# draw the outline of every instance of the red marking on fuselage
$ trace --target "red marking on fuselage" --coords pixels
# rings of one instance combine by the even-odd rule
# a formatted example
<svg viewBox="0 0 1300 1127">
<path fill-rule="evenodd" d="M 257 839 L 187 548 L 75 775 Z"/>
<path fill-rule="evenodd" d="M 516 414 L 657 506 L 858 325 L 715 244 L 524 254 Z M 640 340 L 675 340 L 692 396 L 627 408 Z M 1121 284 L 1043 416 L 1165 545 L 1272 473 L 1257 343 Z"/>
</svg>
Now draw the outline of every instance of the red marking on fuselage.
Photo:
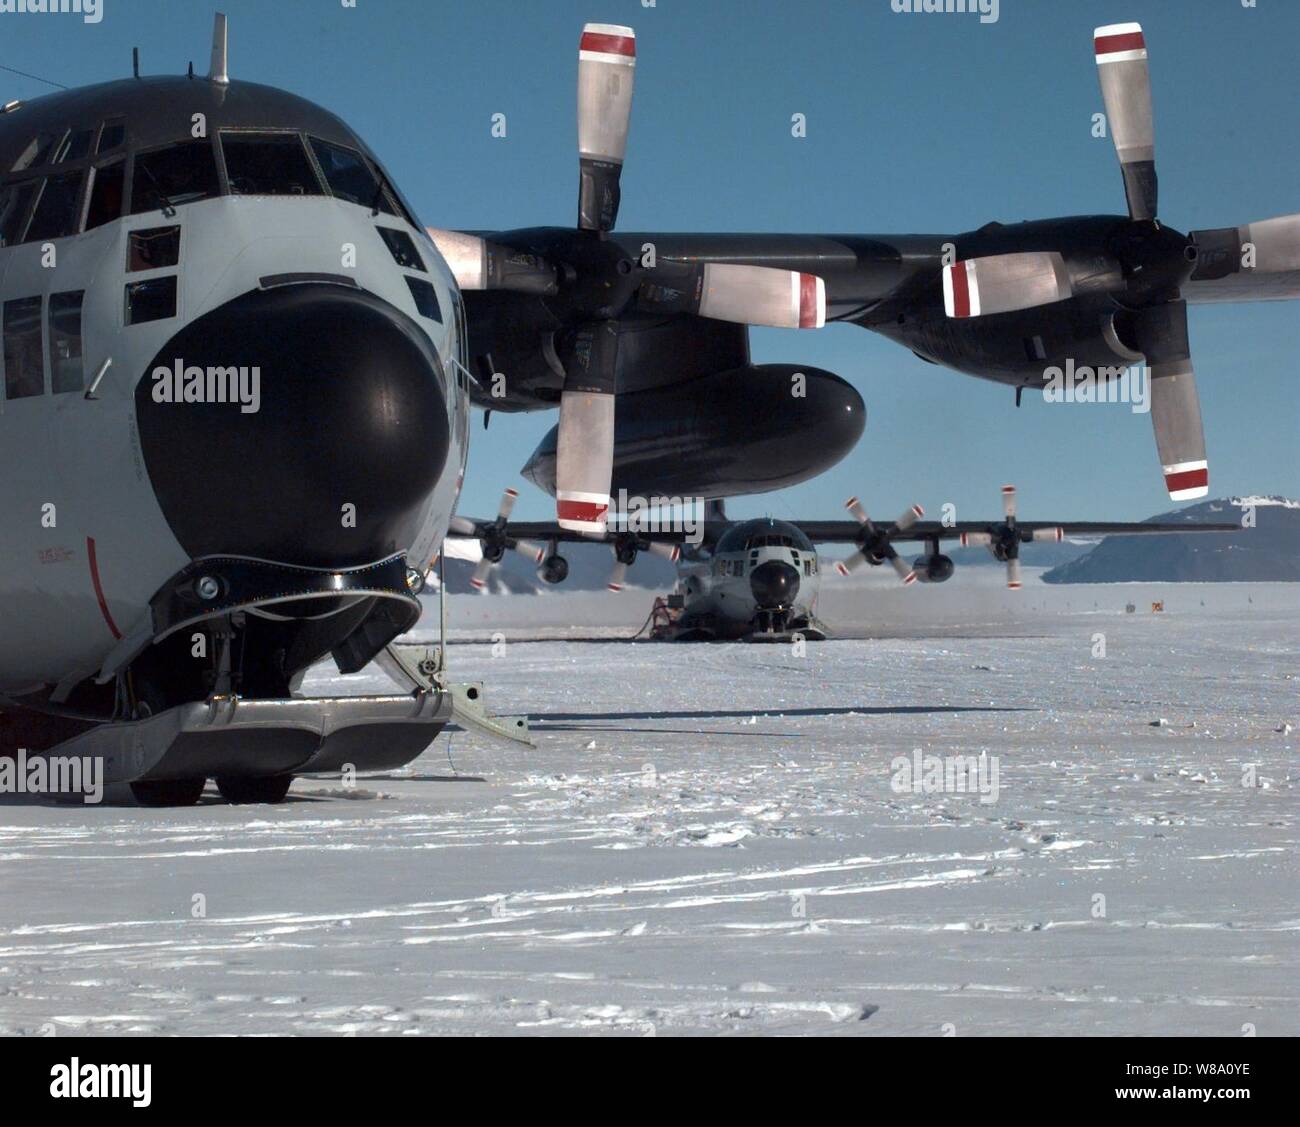
<svg viewBox="0 0 1300 1127">
<path fill-rule="evenodd" d="M 108 607 L 103 590 L 98 567 L 95 539 L 88 537 L 87 542 L 88 562 L 94 591 L 103 617 L 114 638 L 120 641 L 123 636 L 116 624 Z"/>
</svg>

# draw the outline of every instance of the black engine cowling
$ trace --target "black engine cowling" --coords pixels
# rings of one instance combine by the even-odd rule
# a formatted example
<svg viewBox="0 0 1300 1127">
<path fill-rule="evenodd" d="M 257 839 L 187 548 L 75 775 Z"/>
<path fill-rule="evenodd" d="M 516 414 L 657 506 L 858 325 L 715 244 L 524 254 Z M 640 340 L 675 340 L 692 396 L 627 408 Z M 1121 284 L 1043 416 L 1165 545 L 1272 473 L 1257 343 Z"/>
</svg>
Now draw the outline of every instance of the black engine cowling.
<svg viewBox="0 0 1300 1127">
<path fill-rule="evenodd" d="M 950 557 L 940 554 L 918 556 L 912 566 L 919 581 L 929 583 L 941 583 L 946 581 L 953 575 L 955 568 L 954 562 Z"/>
<path fill-rule="evenodd" d="M 539 573 L 544 582 L 550 585 L 557 585 L 562 583 L 567 579 L 569 572 L 569 564 L 565 557 L 555 554 L 550 554 L 545 557 L 540 567 Z"/>
</svg>

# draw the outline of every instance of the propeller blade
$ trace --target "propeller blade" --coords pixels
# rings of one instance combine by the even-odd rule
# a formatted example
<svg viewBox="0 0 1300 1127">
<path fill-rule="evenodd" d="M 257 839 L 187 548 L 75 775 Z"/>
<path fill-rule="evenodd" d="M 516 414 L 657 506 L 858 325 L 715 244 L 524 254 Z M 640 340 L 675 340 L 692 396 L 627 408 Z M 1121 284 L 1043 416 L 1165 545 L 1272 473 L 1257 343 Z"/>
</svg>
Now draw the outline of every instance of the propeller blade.
<svg viewBox="0 0 1300 1127">
<path fill-rule="evenodd" d="M 518 491 L 508 486 L 504 491 L 498 512 L 498 521 L 503 522 L 507 521 L 512 513 L 518 497 Z"/>
<path fill-rule="evenodd" d="M 511 549 L 535 565 L 540 565 L 546 556 L 545 546 L 534 542 L 519 540 L 510 545 Z"/>
<path fill-rule="evenodd" d="M 1150 372 L 1151 414 L 1159 457 L 1170 498 L 1175 501 L 1194 500 L 1208 495 L 1208 465 L 1201 411 L 1188 338 L 1186 302 L 1176 301 L 1140 311 L 1135 322 L 1136 341 L 1145 356 Z"/>
<path fill-rule="evenodd" d="M 1005 485 L 1001 491 L 1005 518 L 1008 522 L 1014 521 L 1017 515 L 1017 494 L 1016 487 L 1012 485 Z"/>
<path fill-rule="evenodd" d="M 990 546 L 993 542 L 993 538 L 991 534 L 987 532 L 964 532 L 960 534 L 960 543 L 962 547 Z"/>
<path fill-rule="evenodd" d="M 1154 150 L 1154 125 L 1147 50 L 1141 26 L 1135 22 L 1098 27 L 1094 33 L 1094 47 L 1102 94 L 1111 135 L 1121 164 L 1130 217 L 1134 220 L 1152 220 L 1157 216 L 1158 190 Z"/>
<path fill-rule="evenodd" d="M 681 545 L 658 542 L 651 542 L 647 550 L 652 554 L 663 558 L 672 563 L 677 563 L 681 556 Z"/>
<path fill-rule="evenodd" d="M 1022 588 L 1021 566 L 1020 559 L 1016 556 L 1010 558 L 1006 561 L 1007 569 L 1007 588 L 1013 590 L 1018 590 Z"/>
<path fill-rule="evenodd" d="M 1193 281 L 1218 278 L 1241 270 L 1268 273 L 1300 272 L 1300 213 L 1267 219 L 1242 226 L 1191 232 L 1191 237 L 1198 247 L 1197 264 L 1192 276 Z"/>
<path fill-rule="evenodd" d="M 563 529 L 603 534 L 610 501 L 614 442 L 616 366 L 618 349 L 617 323 L 608 321 L 588 326 L 577 333 L 565 361 L 566 378 L 560 405 L 556 469 L 557 521 Z"/>
<path fill-rule="evenodd" d="M 1073 288 L 1061 253 L 1034 251 L 982 257 L 963 261 L 944 267 L 943 288 L 945 311 L 949 318 L 969 318 L 1022 310 L 1059 302 L 1073 296 Z"/>
<path fill-rule="evenodd" d="M 890 559 L 891 564 L 901 580 L 906 585 L 910 585 L 916 581 L 917 577 L 916 573 L 904 559 L 896 554 L 893 554 Z"/>
<path fill-rule="evenodd" d="M 1191 360 L 1187 359 L 1180 364 L 1162 365 L 1159 371 L 1153 364 L 1151 376 L 1151 412 L 1160 460 L 1170 498 L 1176 501 L 1191 500 L 1208 496 L 1208 465 L 1198 392 Z"/>
<path fill-rule="evenodd" d="M 557 459 L 557 520 L 561 527 L 572 531 L 604 533 L 610 500 L 614 436 L 614 395 L 565 391 L 561 398 Z"/>
<path fill-rule="evenodd" d="M 895 531 L 901 532 L 905 532 L 912 528 L 919 519 L 924 516 L 924 511 L 922 507 L 918 505 L 914 505 L 907 509 L 895 523 Z"/>
<path fill-rule="evenodd" d="M 1033 541 L 1038 542 L 1061 542 L 1064 538 L 1064 530 L 1059 527 L 1054 527 L 1050 528 L 1039 528 L 1033 530 L 1031 536 Z"/>
<path fill-rule="evenodd" d="M 704 263 L 699 291 L 698 314 L 707 318 L 734 323 L 777 328 L 822 328 L 826 320 L 826 295 L 824 279 L 814 275 L 774 268 L 732 264 Z"/>
<path fill-rule="evenodd" d="M 859 551 L 841 561 L 837 561 L 835 565 L 835 569 L 841 576 L 847 576 L 853 572 L 866 565 L 868 561 L 863 552 Z"/>
<path fill-rule="evenodd" d="M 471 586 L 477 590 L 481 590 L 485 588 L 488 576 L 494 564 L 490 559 L 484 557 L 478 563 L 470 579 Z"/>
<path fill-rule="evenodd" d="M 541 256 L 497 244 L 468 233 L 427 227 L 426 232 L 449 267 L 462 291 L 502 291 L 550 296 L 558 291 L 555 268 Z"/>
<path fill-rule="evenodd" d="M 592 23 L 585 25 L 580 42 L 578 84 L 578 134 L 580 165 L 579 229 L 606 233 L 614 228 L 620 203 L 620 179 L 629 131 L 636 59 L 635 30 L 626 26 Z"/>
<path fill-rule="evenodd" d="M 616 560 L 607 585 L 607 589 L 612 592 L 617 593 L 624 591 L 626 575 L 628 570 L 628 565 L 620 560 Z"/>
<path fill-rule="evenodd" d="M 685 313 L 727 322 L 781 328 L 822 328 L 826 320 L 826 293 L 824 280 L 815 275 L 775 268 L 725 263 L 664 261 L 648 272 L 637 293 L 637 305 L 644 310 L 659 313 Z"/>
<path fill-rule="evenodd" d="M 449 530 L 456 533 L 461 536 L 470 537 L 476 535 L 477 531 L 477 524 L 468 518 L 457 516 L 453 516 L 449 523 Z"/>
<path fill-rule="evenodd" d="M 846 502 L 845 507 L 848 512 L 863 526 L 869 526 L 871 522 L 864 508 L 857 497 L 853 497 Z"/>
</svg>

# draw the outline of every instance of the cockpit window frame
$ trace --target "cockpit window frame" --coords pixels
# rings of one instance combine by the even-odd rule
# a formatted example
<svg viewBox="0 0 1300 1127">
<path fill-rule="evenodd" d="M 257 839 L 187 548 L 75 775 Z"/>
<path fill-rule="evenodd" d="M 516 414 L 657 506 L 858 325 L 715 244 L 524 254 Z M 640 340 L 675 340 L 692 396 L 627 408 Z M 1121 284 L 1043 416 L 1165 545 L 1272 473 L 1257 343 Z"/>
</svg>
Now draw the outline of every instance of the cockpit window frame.
<svg viewBox="0 0 1300 1127">
<path fill-rule="evenodd" d="M 355 156 L 380 186 L 380 195 L 388 207 L 379 210 L 394 219 L 403 220 L 418 230 L 422 230 L 413 214 L 394 186 L 392 181 L 382 166 L 366 152 L 354 146 L 333 141 L 308 133 L 303 133 L 307 150 L 320 175 L 326 196 L 354 206 L 362 206 L 373 212 L 373 205 L 338 194 L 331 183 L 323 165 L 320 161 L 316 146 L 320 144 Z"/>
<path fill-rule="evenodd" d="M 308 198 L 312 195 L 331 199 L 332 193 L 312 150 L 308 137 L 301 130 L 289 128 L 240 126 L 219 128 L 214 137 L 218 162 L 218 177 L 221 184 L 223 196 L 251 198 L 261 196 L 272 198 Z M 231 190 L 224 140 L 228 136 L 237 137 L 272 136 L 296 139 L 316 180 L 317 192 L 295 197 L 294 193 L 244 193 Z"/>
<path fill-rule="evenodd" d="M 230 193 L 223 189 L 220 148 L 216 143 L 214 136 L 204 138 L 188 138 L 136 150 L 128 149 L 129 156 L 124 189 L 124 216 L 149 215 L 156 211 L 161 212 L 166 210 L 164 204 L 141 211 L 134 210 L 138 165 L 140 160 L 172 149 L 206 143 L 213 157 L 217 184 L 216 192 L 196 199 L 170 200 L 177 208 L 221 197 Z"/>
</svg>

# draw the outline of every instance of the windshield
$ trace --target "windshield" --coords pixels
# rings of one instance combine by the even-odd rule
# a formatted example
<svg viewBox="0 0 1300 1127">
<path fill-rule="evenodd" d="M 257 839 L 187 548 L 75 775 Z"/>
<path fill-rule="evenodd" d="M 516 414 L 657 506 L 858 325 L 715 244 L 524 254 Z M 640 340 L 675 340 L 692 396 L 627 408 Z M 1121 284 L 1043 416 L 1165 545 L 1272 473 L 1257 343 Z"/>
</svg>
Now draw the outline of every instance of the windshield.
<svg viewBox="0 0 1300 1127">
<path fill-rule="evenodd" d="M 221 139 L 231 194 L 240 195 L 319 195 L 323 193 L 302 141 L 298 134 L 222 132 Z"/>
</svg>

